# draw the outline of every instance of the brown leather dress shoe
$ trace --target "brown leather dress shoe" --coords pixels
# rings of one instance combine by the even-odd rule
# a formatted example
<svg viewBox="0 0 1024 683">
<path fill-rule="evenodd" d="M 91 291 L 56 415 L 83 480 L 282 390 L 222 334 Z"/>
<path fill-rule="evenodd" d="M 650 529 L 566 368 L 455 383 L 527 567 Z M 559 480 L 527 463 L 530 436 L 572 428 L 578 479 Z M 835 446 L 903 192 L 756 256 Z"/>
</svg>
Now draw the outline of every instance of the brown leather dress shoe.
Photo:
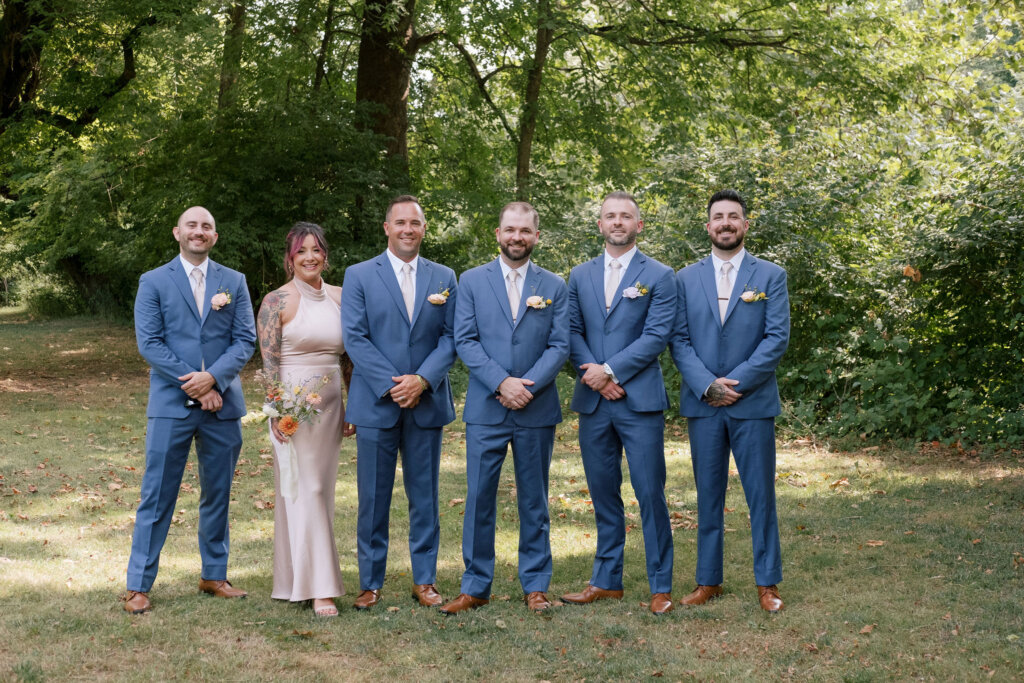
<svg viewBox="0 0 1024 683">
<path fill-rule="evenodd" d="M 436 589 L 435 584 L 413 584 L 412 597 L 417 600 L 420 605 L 424 607 L 437 607 L 443 604 L 443 599 Z"/>
<path fill-rule="evenodd" d="M 371 590 L 364 590 L 360 592 L 353 604 L 353 607 L 358 610 L 366 610 L 376 605 L 380 600 L 380 589 L 375 589 Z"/>
<path fill-rule="evenodd" d="M 537 592 L 532 592 L 524 596 L 524 600 L 529 610 L 539 613 L 549 608 L 553 605 L 549 600 L 544 592 L 536 591 Z"/>
<path fill-rule="evenodd" d="M 471 609 L 476 609 L 489 603 L 489 600 L 475 597 L 461 592 L 458 597 L 440 608 L 440 612 L 447 615 L 455 614 L 461 612 Z"/>
<path fill-rule="evenodd" d="M 650 608 L 651 612 L 656 615 L 663 615 L 673 610 L 675 605 L 672 601 L 671 594 L 669 593 L 656 593 L 651 596 Z"/>
<path fill-rule="evenodd" d="M 566 594 L 562 596 L 562 600 L 568 603 L 577 604 L 589 604 L 602 599 L 622 599 L 624 594 L 622 590 L 610 590 L 604 589 L 588 584 L 582 592 Z"/>
<path fill-rule="evenodd" d="M 702 605 L 722 595 L 723 591 L 721 584 L 717 585 L 699 585 L 689 594 L 680 600 L 680 604 L 691 606 L 695 606 Z"/>
<path fill-rule="evenodd" d="M 233 587 L 229 581 L 225 580 L 211 580 L 201 579 L 199 583 L 199 589 L 203 592 L 217 597 L 226 598 L 244 598 L 248 595 L 246 591 Z"/>
<path fill-rule="evenodd" d="M 759 602 L 762 609 L 768 612 L 774 613 L 780 611 L 784 608 L 784 604 L 779 595 L 776 584 L 771 586 L 758 586 Z"/>
<path fill-rule="evenodd" d="M 150 611 L 153 608 L 146 592 L 128 591 L 124 598 L 124 610 L 132 614 L 139 614 Z"/>
</svg>

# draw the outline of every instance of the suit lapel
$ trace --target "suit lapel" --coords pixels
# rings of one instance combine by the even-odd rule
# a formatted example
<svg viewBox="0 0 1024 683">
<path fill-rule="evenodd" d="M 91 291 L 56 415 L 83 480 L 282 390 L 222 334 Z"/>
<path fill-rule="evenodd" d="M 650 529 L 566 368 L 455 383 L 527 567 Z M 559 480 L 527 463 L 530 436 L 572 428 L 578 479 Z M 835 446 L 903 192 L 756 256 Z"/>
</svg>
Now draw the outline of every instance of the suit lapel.
<svg viewBox="0 0 1024 683">
<path fill-rule="evenodd" d="M 699 276 L 714 320 L 718 323 L 719 327 L 723 326 L 722 318 L 719 311 L 717 289 L 717 284 L 715 280 L 715 270 L 710 255 L 700 262 L 700 269 Z"/>
<path fill-rule="evenodd" d="M 414 326 L 425 304 L 427 297 L 435 291 L 431 289 L 431 280 L 433 272 L 432 265 L 420 256 L 416 276 L 416 293 L 413 316 L 411 323 Z"/>
<path fill-rule="evenodd" d="M 208 263 L 205 292 L 204 293 L 203 312 L 201 324 L 205 323 L 211 311 L 211 300 L 220 288 L 223 277 L 222 267 L 211 260 Z"/>
<path fill-rule="evenodd" d="M 490 284 L 497 302 L 499 310 L 503 311 L 506 319 L 511 327 L 514 327 L 508 297 L 508 292 L 498 259 L 497 259 L 488 266 L 488 280 Z M 521 301 L 521 307 L 525 296 Z"/>
<path fill-rule="evenodd" d="M 637 250 L 628 267 L 621 277 L 614 297 L 608 312 L 609 317 L 623 298 L 622 291 L 626 288 L 631 286 L 638 281 L 638 276 L 642 271 L 646 263 L 646 256 Z"/>
<path fill-rule="evenodd" d="M 604 254 L 592 260 L 589 265 L 590 273 L 590 278 L 594 291 L 595 298 L 598 303 L 598 306 L 602 314 L 606 316 L 608 312 L 605 308 L 604 285 Z"/>
<path fill-rule="evenodd" d="M 748 285 L 755 273 L 757 266 L 756 260 L 748 251 L 744 257 L 738 272 L 732 291 L 725 318 L 726 323 L 736 306 L 740 296 Z"/>
<path fill-rule="evenodd" d="M 541 292 L 538 293 L 538 287 L 540 283 L 540 276 L 537 266 L 530 260 L 523 282 L 522 294 L 520 298 L 519 308 L 514 326 L 518 326 L 522 321 L 528 309 L 527 301 L 530 296 L 537 295 L 545 298 L 545 293 Z"/>
<path fill-rule="evenodd" d="M 404 298 L 399 287 L 397 279 L 387 254 L 382 254 L 376 259 L 377 271 L 378 275 L 386 291 L 388 291 L 401 314 L 402 319 L 409 323 L 409 317 L 405 305 Z"/>
<path fill-rule="evenodd" d="M 201 324 L 201 321 L 192 290 L 189 278 L 181 264 L 180 257 L 176 257 L 166 265 L 170 273 L 170 277 L 181 294 L 187 307 L 195 317 L 196 321 Z"/>
</svg>

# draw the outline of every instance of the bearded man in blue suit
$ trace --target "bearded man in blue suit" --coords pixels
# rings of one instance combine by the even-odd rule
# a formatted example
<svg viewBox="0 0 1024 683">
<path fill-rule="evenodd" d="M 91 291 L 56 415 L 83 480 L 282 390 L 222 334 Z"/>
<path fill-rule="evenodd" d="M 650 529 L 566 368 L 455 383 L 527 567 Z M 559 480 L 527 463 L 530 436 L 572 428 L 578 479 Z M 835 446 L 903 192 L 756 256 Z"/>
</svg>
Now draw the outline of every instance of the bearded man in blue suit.
<svg viewBox="0 0 1024 683">
<path fill-rule="evenodd" d="M 625 535 L 625 516 L 621 497 L 623 448 L 641 513 L 652 613 L 661 615 L 674 609 L 671 596 L 673 559 L 672 531 L 665 496 L 664 411 L 669 406 L 659 359 L 668 342 L 676 313 L 676 287 L 673 270 L 637 250 L 636 237 L 644 228 L 635 198 L 627 192 L 613 192 L 603 200 L 598 226 L 605 240 L 604 254 L 573 269 L 569 279 L 570 352 L 578 377 L 571 408 L 579 413 L 579 444 L 597 524 L 597 547 L 591 579 L 582 592 L 562 595 L 564 602 L 585 605 L 601 599 L 622 599 Z"/>
<path fill-rule="evenodd" d="M 774 486 L 776 457 L 774 419 L 781 410 L 775 371 L 789 343 L 790 319 L 786 272 L 776 265 L 748 254 L 742 245 L 749 226 L 744 198 L 733 190 L 721 190 L 709 198 L 707 231 L 712 243 L 712 255 L 679 271 L 677 278 L 679 292 L 675 333 L 672 340 L 672 355 L 682 375 L 680 414 L 688 418 L 690 446 L 698 499 L 697 589 L 679 601 L 686 605 L 700 605 L 722 594 L 723 572 L 724 505 L 731 449 L 750 512 L 755 579 L 761 608 L 772 613 L 784 608 L 776 585 L 783 579 Z"/>
<path fill-rule="evenodd" d="M 389 539 L 389 514 L 399 451 L 403 462 L 403 481 L 409 505 L 409 545 L 413 577 L 412 594 L 422 607 L 437 607 L 444 601 L 435 586 L 440 532 L 438 494 L 442 428 L 456 417 L 447 373 L 455 359 L 453 334 L 456 282 L 453 270 L 418 255 L 427 225 L 418 200 L 409 194 L 392 199 L 383 224 L 388 246 L 383 254 L 346 269 L 341 304 L 344 346 L 354 365 L 345 421 L 357 426 L 357 482 L 358 490 L 357 553 L 361 590 L 353 606 L 362 611 L 377 605 L 385 576 Z"/>
<path fill-rule="evenodd" d="M 226 580 L 229 545 L 228 511 L 231 485 L 242 442 L 240 419 L 246 412 L 239 374 L 253 352 L 256 338 L 253 312 L 244 276 L 207 258 L 218 237 L 213 216 L 203 207 L 191 207 L 181 215 L 172 231 L 181 252 L 172 261 L 141 276 L 134 311 L 137 346 L 151 368 L 147 413 L 146 460 L 128 565 L 125 610 L 135 614 L 152 609 L 148 595 L 157 575 L 160 552 L 165 542 L 192 442 L 196 445 L 200 486 L 198 537 L 202 564 L 199 587 L 203 592 L 225 598 L 243 598 L 247 594 Z"/>
<path fill-rule="evenodd" d="M 555 380 L 569 353 L 566 285 L 562 278 L 531 263 L 530 255 L 539 238 L 539 216 L 527 202 L 513 202 L 502 208 L 496 233 L 501 253 L 497 260 L 462 273 L 456 310 L 455 339 L 457 351 L 470 373 L 463 418 L 466 424 L 467 491 L 463 533 L 463 557 L 466 568 L 462 578 L 460 595 L 440 610 L 449 615 L 488 604 L 494 576 L 496 499 L 502 465 L 511 444 L 513 456 L 520 524 L 518 573 L 527 607 L 537 613 L 552 606 L 546 595 L 552 574 L 548 501 L 548 476 L 553 446 L 555 425 L 561 422 L 561 409 Z"/>
</svg>

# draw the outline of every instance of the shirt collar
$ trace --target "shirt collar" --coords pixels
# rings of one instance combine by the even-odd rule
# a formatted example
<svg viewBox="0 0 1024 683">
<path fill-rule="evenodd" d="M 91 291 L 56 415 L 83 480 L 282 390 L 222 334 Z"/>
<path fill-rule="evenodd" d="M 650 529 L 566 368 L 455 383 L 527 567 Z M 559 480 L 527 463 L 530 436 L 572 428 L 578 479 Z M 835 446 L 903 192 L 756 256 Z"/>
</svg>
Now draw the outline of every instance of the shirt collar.
<svg viewBox="0 0 1024 683">
<path fill-rule="evenodd" d="M 499 255 L 498 259 L 502 272 L 503 278 L 507 278 L 509 273 L 514 270 L 519 274 L 519 282 L 524 282 L 530 263 L 529 259 L 522 265 L 514 269 L 508 265 Z"/>
<path fill-rule="evenodd" d="M 746 254 L 745 248 L 742 248 L 728 260 L 733 266 L 733 271 L 738 272 L 741 265 Z M 726 261 L 718 257 L 716 254 L 712 253 L 711 256 L 716 276 L 720 275 L 722 266 Z"/>
<path fill-rule="evenodd" d="M 613 257 L 605 250 L 604 253 L 604 267 L 607 272 L 610 262 L 613 258 L 618 261 L 622 268 L 621 269 L 624 274 L 638 250 L 635 244 L 632 248 L 621 256 Z"/>
<path fill-rule="evenodd" d="M 187 277 L 191 277 L 191 274 L 194 269 L 199 269 L 202 273 L 205 281 L 208 273 L 209 258 L 204 259 L 202 263 L 198 265 L 195 265 L 186 260 L 183 255 L 179 254 L 179 258 L 185 273 Z"/>
<path fill-rule="evenodd" d="M 401 280 L 402 274 L 402 270 L 406 262 L 397 257 L 390 249 L 386 249 L 385 252 L 397 277 Z M 417 255 L 412 260 L 408 262 L 412 269 L 412 275 L 415 276 L 418 265 L 419 256 Z"/>
</svg>

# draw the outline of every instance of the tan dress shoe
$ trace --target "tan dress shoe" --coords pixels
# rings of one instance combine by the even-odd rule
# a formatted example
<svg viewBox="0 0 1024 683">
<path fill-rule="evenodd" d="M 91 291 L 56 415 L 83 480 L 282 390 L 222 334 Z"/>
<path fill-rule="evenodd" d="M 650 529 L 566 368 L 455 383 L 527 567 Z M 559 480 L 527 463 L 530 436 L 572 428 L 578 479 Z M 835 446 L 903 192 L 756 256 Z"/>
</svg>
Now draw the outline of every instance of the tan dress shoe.
<svg viewBox="0 0 1024 683">
<path fill-rule="evenodd" d="M 413 584 L 412 597 L 418 601 L 421 606 L 426 607 L 437 607 L 443 604 L 443 598 L 436 589 L 435 584 Z"/>
<path fill-rule="evenodd" d="M 523 597 L 528 609 L 529 609 L 535 612 L 541 612 L 551 607 L 552 605 L 544 592 L 536 591 L 537 592 L 532 592 Z"/>
<path fill-rule="evenodd" d="M 759 602 L 762 609 L 771 613 L 779 612 L 784 608 L 784 604 L 779 595 L 776 584 L 771 586 L 758 586 Z"/>
<path fill-rule="evenodd" d="M 588 584 L 582 592 L 566 594 L 562 596 L 562 600 L 568 603 L 577 604 L 589 604 L 602 599 L 622 599 L 624 592 L 621 590 L 610 590 L 604 589 Z"/>
<path fill-rule="evenodd" d="M 651 596 L 650 609 L 653 614 L 658 615 L 663 615 L 673 610 L 675 605 L 672 600 L 670 593 L 656 593 Z"/>
<path fill-rule="evenodd" d="M 200 579 L 199 586 L 200 591 L 217 597 L 226 598 L 244 598 L 248 595 L 246 591 L 233 587 L 229 581 L 225 580 L 212 580 Z"/>
<path fill-rule="evenodd" d="M 476 609 L 489 603 L 489 600 L 472 596 L 462 592 L 458 597 L 440 608 L 441 613 L 448 615 L 454 614 L 471 609 Z"/>
<path fill-rule="evenodd" d="M 353 604 L 353 607 L 358 610 L 366 610 L 376 605 L 380 600 L 380 589 L 376 589 L 372 590 L 364 590 L 360 592 Z"/>
<path fill-rule="evenodd" d="M 132 614 L 139 614 L 150 611 L 153 608 L 146 592 L 128 591 L 124 598 L 124 610 Z"/>
<path fill-rule="evenodd" d="M 691 606 L 697 606 L 702 605 L 722 595 L 723 590 L 721 585 L 698 585 L 692 592 L 680 600 L 680 604 Z"/>
</svg>

